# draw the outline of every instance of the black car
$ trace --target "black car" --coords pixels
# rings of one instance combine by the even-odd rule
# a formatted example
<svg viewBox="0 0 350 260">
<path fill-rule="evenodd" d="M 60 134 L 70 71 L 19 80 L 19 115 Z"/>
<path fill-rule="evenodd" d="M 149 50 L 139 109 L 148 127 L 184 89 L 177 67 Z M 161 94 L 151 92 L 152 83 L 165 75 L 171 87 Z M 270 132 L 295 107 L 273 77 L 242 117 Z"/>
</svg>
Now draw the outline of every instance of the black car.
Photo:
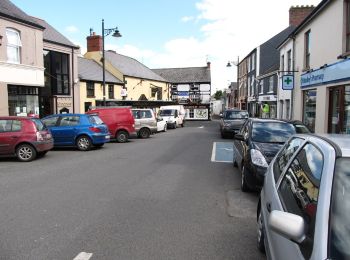
<svg viewBox="0 0 350 260">
<path fill-rule="evenodd" d="M 243 110 L 235 109 L 231 109 L 229 110 L 225 110 L 221 117 L 220 125 L 220 129 L 221 137 L 224 138 L 228 136 L 234 137 L 233 136 L 239 131 L 241 127 L 249 116 L 248 112 Z"/>
<path fill-rule="evenodd" d="M 241 187 L 242 191 L 257 190 L 261 189 L 266 171 L 269 163 L 288 139 L 292 135 L 296 133 L 310 133 L 309 129 L 299 121 L 287 121 L 268 119 L 249 118 L 244 124 L 241 129 L 240 132 L 235 135 L 233 148 L 234 152 L 233 164 L 241 170 Z"/>
</svg>

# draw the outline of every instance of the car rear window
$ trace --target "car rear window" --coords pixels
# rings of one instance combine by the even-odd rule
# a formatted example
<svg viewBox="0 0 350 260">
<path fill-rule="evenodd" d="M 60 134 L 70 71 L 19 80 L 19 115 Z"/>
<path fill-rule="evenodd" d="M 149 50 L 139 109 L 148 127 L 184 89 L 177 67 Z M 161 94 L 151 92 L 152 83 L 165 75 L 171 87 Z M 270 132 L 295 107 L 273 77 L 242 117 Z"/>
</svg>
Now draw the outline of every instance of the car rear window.
<svg viewBox="0 0 350 260">
<path fill-rule="evenodd" d="M 101 118 L 97 115 L 91 115 L 90 117 L 89 115 L 89 120 L 92 124 L 96 124 L 99 125 L 104 124 L 104 123 Z"/>
<path fill-rule="evenodd" d="M 349 219 L 350 211 L 350 158 L 339 158 L 336 162 L 332 191 L 332 195 L 330 217 L 329 247 L 329 259 L 350 259 L 350 235 L 350 217 Z"/>
<path fill-rule="evenodd" d="M 246 111 L 225 111 L 224 114 L 224 119 L 247 119 L 249 116 L 248 112 Z"/>
<path fill-rule="evenodd" d="M 297 132 L 296 131 L 293 125 L 288 123 L 278 122 L 255 122 L 253 123 L 252 134 L 252 140 L 256 142 L 269 143 L 285 143 L 291 135 L 295 134 Z"/>
<path fill-rule="evenodd" d="M 46 127 L 44 123 L 39 119 L 31 119 L 32 123 L 33 121 L 36 127 L 37 131 L 41 131 L 46 130 Z"/>
</svg>

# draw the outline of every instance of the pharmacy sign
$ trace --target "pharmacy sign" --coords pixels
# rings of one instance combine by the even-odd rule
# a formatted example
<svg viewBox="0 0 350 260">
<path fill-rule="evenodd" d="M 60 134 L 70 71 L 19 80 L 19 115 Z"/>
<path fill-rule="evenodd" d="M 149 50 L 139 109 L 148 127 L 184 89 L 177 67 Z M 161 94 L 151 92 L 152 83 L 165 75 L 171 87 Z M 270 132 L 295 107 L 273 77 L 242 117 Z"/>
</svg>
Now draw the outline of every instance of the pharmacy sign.
<svg viewBox="0 0 350 260">
<path fill-rule="evenodd" d="M 294 86 L 294 76 L 292 75 L 283 75 L 282 78 L 282 89 L 285 90 L 293 90 Z"/>
</svg>

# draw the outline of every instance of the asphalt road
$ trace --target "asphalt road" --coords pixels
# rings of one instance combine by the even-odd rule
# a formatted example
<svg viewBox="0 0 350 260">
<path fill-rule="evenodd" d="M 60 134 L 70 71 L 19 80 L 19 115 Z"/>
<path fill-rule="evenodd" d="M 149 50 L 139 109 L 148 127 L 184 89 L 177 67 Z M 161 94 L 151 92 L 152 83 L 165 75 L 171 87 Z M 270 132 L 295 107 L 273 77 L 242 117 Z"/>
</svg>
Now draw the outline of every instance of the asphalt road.
<svg viewBox="0 0 350 260">
<path fill-rule="evenodd" d="M 238 171 L 229 163 L 212 161 L 213 142 L 232 142 L 232 140 L 220 138 L 217 121 L 210 122 L 188 122 L 186 127 L 154 135 L 149 140 L 135 139 L 126 144 L 112 143 L 106 144 L 103 148 L 87 152 L 82 152 L 72 149 L 60 149 L 49 152 L 44 158 L 28 163 L 21 163 L 13 159 L 0 159 L 0 259 L 70 259 L 143 259 L 265 259 L 256 249 L 256 213 L 257 193 L 246 194 L 239 191 L 240 181 Z"/>
</svg>

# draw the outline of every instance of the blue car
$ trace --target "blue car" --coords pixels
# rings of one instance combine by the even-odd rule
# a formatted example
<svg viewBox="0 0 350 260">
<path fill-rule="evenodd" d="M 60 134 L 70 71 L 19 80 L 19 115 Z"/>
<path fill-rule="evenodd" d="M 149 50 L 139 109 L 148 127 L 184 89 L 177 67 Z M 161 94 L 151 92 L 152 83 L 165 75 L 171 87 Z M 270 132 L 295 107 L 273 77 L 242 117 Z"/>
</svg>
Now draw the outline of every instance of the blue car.
<svg viewBox="0 0 350 260">
<path fill-rule="evenodd" d="M 90 150 L 93 146 L 98 147 L 102 147 L 105 143 L 110 141 L 110 135 L 109 131 L 107 127 L 103 122 L 98 115 L 92 114 L 58 114 L 45 117 L 42 120 L 45 124 L 51 131 L 52 135 L 54 139 L 54 147 L 63 146 L 76 146 L 79 150 L 84 151 Z"/>
</svg>

